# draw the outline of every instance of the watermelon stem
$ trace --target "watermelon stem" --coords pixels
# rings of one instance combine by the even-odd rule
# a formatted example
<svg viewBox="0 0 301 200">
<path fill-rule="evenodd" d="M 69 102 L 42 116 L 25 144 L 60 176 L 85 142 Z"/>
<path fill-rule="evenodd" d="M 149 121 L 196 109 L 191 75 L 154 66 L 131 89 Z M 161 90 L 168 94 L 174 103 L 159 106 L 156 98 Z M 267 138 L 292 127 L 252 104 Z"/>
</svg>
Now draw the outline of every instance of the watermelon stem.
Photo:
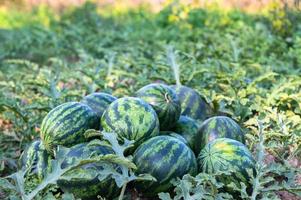
<svg viewBox="0 0 301 200">
<path fill-rule="evenodd" d="M 168 103 L 172 102 L 172 100 L 167 92 L 166 94 L 165 92 L 165 96 L 164 94 L 166 102 Z"/>
</svg>

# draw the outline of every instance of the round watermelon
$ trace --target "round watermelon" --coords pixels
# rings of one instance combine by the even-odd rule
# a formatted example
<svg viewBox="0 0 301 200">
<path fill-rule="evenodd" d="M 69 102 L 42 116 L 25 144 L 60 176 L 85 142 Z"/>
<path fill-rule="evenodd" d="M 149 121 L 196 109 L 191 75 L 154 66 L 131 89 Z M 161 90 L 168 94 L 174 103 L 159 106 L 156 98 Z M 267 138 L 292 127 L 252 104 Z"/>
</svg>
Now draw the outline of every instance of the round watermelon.
<svg viewBox="0 0 301 200">
<path fill-rule="evenodd" d="M 84 136 L 84 132 L 89 129 L 94 129 L 99 126 L 99 122 L 97 119 L 96 113 L 88 106 L 84 104 L 76 102 L 69 102 L 61 105 L 51 110 L 42 121 L 41 130 L 40 135 L 43 143 L 48 152 L 53 153 L 54 148 L 58 145 L 69 147 L 82 142 L 86 141 Z"/>
<path fill-rule="evenodd" d="M 190 147 L 194 150 L 195 150 L 195 138 L 198 132 L 199 126 L 196 120 L 193 119 L 187 116 L 185 116 L 181 115 L 179 120 L 177 122 L 173 130 L 177 133 L 178 133 L 186 139 Z"/>
<path fill-rule="evenodd" d="M 247 186 L 248 184 L 249 176 L 247 170 L 250 169 L 254 174 L 255 166 L 255 162 L 253 158 L 251 153 L 245 145 L 235 140 L 227 138 L 219 138 L 207 144 L 200 153 L 198 157 L 198 161 L 199 169 L 202 172 L 211 173 L 215 173 L 219 171 L 232 173 L 230 175 L 223 175 L 217 178 L 226 185 L 232 182 L 240 186 L 240 182 L 244 182 Z"/>
<path fill-rule="evenodd" d="M 109 132 L 114 132 L 118 134 L 120 141 L 124 138 L 135 141 L 134 145 L 136 146 L 147 139 L 151 137 L 155 136 L 159 134 L 159 121 L 156 113 L 151 106 L 144 101 L 138 98 L 132 97 L 124 97 L 126 98 L 121 98 L 113 102 L 107 109 L 104 113 L 101 119 L 101 125 L 104 131 Z"/>
<path fill-rule="evenodd" d="M 104 112 L 111 103 L 117 99 L 117 98 L 111 95 L 106 93 L 96 92 L 97 93 L 93 93 L 86 96 L 82 99 L 81 103 L 88 105 L 96 114 L 98 118 L 98 120 L 99 122 Z"/>
<path fill-rule="evenodd" d="M 37 140 L 35 141 L 34 141 L 25 149 L 20 157 L 19 162 L 19 169 L 24 168 L 29 171 L 27 171 L 27 175 L 36 175 L 39 181 L 41 181 L 46 175 L 48 173 L 51 171 L 51 156 L 49 155 L 41 141 L 42 140 Z"/>
<path fill-rule="evenodd" d="M 196 142 L 196 153 L 199 153 L 204 146 L 209 142 L 215 139 L 220 138 L 227 138 L 234 139 L 243 143 L 245 143 L 245 135 L 242 129 L 241 128 L 235 121 L 228 117 L 224 116 L 215 116 L 217 117 L 212 117 L 208 119 L 202 123 L 197 134 L 195 144 Z"/>
<path fill-rule="evenodd" d="M 148 103 L 153 107 L 157 114 L 159 119 L 160 125 L 160 130 L 168 130 L 173 127 L 178 120 L 180 116 L 181 112 L 181 105 L 178 97 L 175 91 L 170 87 L 164 84 L 154 83 L 156 84 L 150 84 L 141 88 L 141 89 L 137 91 L 136 95 Z"/>
<path fill-rule="evenodd" d="M 171 131 L 160 131 L 160 134 L 158 135 L 166 135 L 177 138 L 178 139 L 187 145 L 189 145 L 186 139 L 181 135 L 175 132 Z"/>
<path fill-rule="evenodd" d="M 139 146 L 139 148 L 134 152 L 133 156 L 133 160 L 137 167 L 137 173 L 140 174 L 147 173 L 153 176 L 158 181 L 147 181 L 137 182 L 135 185 L 138 191 L 142 192 L 145 196 L 149 196 L 149 197 L 157 195 L 160 192 L 166 192 L 172 188 L 171 180 L 178 177 L 181 178 L 183 175 L 188 174 L 195 175 L 197 171 L 197 165 L 195 156 L 191 149 L 185 144 L 177 138 L 169 136 L 157 136 L 148 140 Z"/>
<path fill-rule="evenodd" d="M 181 115 L 185 115 L 190 117 L 196 120 L 203 121 L 212 115 L 212 110 L 205 100 L 194 90 L 191 88 L 184 86 L 172 86 L 175 90 L 180 100 L 181 106 L 181 111 L 182 109 Z"/>
<path fill-rule="evenodd" d="M 73 194 L 76 198 L 87 199 L 97 199 L 98 194 L 99 195 L 108 199 L 111 199 L 119 194 L 119 189 L 115 183 L 114 179 L 112 177 L 108 177 L 100 181 L 97 174 L 101 174 L 104 169 L 101 162 L 97 163 L 90 163 L 77 168 L 71 170 L 66 173 L 67 177 L 72 177 L 68 180 L 64 179 L 58 180 L 57 184 L 64 192 L 68 192 Z M 90 145 L 90 143 L 82 143 L 71 147 L 65 159 L 61 165 L 62 169 L 63 169 L 69 166 L 77 159 L 83 158 L 92 154 L 97 155 L 105 155 L 114 153 L 112 149 L 107 146 L 95 145 Z"/>
</svg>

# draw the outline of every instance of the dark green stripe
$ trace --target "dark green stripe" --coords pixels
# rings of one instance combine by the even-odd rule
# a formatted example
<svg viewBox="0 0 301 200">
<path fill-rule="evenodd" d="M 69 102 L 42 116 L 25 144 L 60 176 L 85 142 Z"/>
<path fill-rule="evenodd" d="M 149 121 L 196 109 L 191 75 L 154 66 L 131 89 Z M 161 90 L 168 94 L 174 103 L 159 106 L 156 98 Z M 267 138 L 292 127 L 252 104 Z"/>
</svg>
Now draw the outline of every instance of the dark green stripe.
<svg viewBox="0 0 301 200">
<path fill-rule="evenodd" d="M 111 108 L 110 110 L 112 110 L 113 114 L 113 118 L 117 120 L 120 120 L 122 117 L 120 111 L 118 109 L 120 105 L 119 106 L 119 102 L 115 102 Z"/>
<path fill-rule="evenodd" d="M 162 184 L 168 183 L 172 178 L 181 177 L 185 174 L 189 173 L 190 171 L 194 173 L 196 172 L 196 161 L 194 156 L 191 150 L 183 143 L 177 139 L 167 136 L 159 136 L 151 139 L 144 143 L 139 147 L 134 154 L 134 161 L 137 165 L 139 173 L 149 173 L 155 177 L 158 182 L 150 183 L 149 182 L 146 184 L 147 188 L 152 187 L 158 187 L 160 184 L 160 188 L 162 188 Z"/>
<path fill-rule="evenodd" d="M 80 115 L 82 110 L 82 107 L 79 107 L 77 108 L 69 113 L 70 114 L 65 115 L 61 115 L 56 119 L 52 121 L 49 121 L 50 126 L 49 126 L 47 130 L 45 130 L 45 136 L 47 136 L 47 134 L 52 134 L 56 132 L 57 130 L 61 130 L 61 125 L 63 125 L 71 119 L 75 117 L 76 115 Z M 71 122 L 68 127 L 64 126 L 64 129 L 69 128 L 69 127 L 75 125 L 72 123 L 78 123 L 76 122 Z M 46 139 L 46 138 L 47 137 L 43 138 Z"/>
<path fill-rule="evenodd" d="M 135 154 L 136 156 L 134 157 L 141 158 L 143 157 L 141 156 L 148 155 L 144 153 L 148 150 L 150 150 L 151 145 L 152 146 L 156 146 L 154 147 L 158 146 L 158 145 L 161 141 L 161 140 L 157 138 L 159 137 L 154 137 L 154 138 L 148 140 L 144 143 L 141 145 L 140 146 L 136 151 Z"/>
<path fill-rule="evenodd" d="M 106 107 L 110 104 L 106 102 L 99 99 L 89 99 L 86 103 L 87 105 L 94 109 L 98 110 L 102 110 L 106 108 Z M 100 101 L 97 101 L 98 100 Z"/>
<path fill-rule="evenodd" d="M 61 135 L 58 135 L 59 140 L 63 140 L 68 138 L 69 136 L 74 134 L 78 134 L 78 132 L 82 132 L 79 130 L 91 128 L 87 125 L 89 125 L 89 122 L 93 116 L 88 110 L 86 110 L 76 115 L 71 118 L 69 118 L 68 123 L 72 126 L 68 127 L 67 127 L 64 129 L 68 131 Z"/>
<path fill-rule="evenodd" d="M 43 120 L 41 127 L 41 130 L 42 132 L 46 130 L 49 127 L 44 127 L 48 125 L 49 126 L 50 124 L 46 123 L 51 120 L 52 120 L 53 117 L 55 117 L 57 116 L 53 114 L 57 114 L 57 112 L 67 109 L 64 107 L 66 106 L 68 110 L 68 106 L 70 108 L 72 108 L 76 106 L 76 103 L 68 103 L 68 105 L 64 104 L 61 105 L 53 109 L 47 114 Z"/>
<path fill-rule="evenodd" d="M 187 94 L 188 102 L 187 101 L 186 106 L 185 113 L 188 115 L 190 115 L 194 117 L 197 117 L 197 114 L 195 109 L 199 106 L 198 103 L 199 105 L 198 97 L 197 95 L 191 92 L 188 96 Z"/>
<path fill-rule="evenodd" d="M 50 117 L 47 115 L 44 120 L 43 123 L 47 127 L 43 127 L 41 131 L 41 132 L 46 133 L 50 132 L 47 130 L 51 127 L 55 126 L 58 121 L 62 118 L 63 118 L 65 113 L 68 111 L 72 110 L 73 111 L 79 110 L 78 105 L 77 103 L 73 103 L 72 105 L 67 105 L 60 107 L 62 108 L 56 109 L 56 108 L 52 111 L 50 113 Z M 73 110 L 71 109 L 76 108 Z M 55 113 L 56 115 L 53 114 Z"/>
<path fill-rule="evenodd" d="M 128 137 L 126 137 L 134 140 L 138 139 L 137 138 L 137 131 L 135 135 L 134 134 L 132 131 L 133 129 L 132 124 L 130 120 L 128 115 L 127 114 L 124 118 L 124 122 L 126 123 L 126 130 L 123 131 L 126 132 Z"/>
<path fill-rule="evenodd" d="M 102 119 L 103 124 L 102 122 L 103 129 L 104 128 L 107 130 L 105 131 L 109 131 L 108 128 L 112 130 L 113 130 L 115 129 L 112 123 L 111 118 L 109 115 L 109 111 L 106 111 L 103 116 Z"/>
</svg>

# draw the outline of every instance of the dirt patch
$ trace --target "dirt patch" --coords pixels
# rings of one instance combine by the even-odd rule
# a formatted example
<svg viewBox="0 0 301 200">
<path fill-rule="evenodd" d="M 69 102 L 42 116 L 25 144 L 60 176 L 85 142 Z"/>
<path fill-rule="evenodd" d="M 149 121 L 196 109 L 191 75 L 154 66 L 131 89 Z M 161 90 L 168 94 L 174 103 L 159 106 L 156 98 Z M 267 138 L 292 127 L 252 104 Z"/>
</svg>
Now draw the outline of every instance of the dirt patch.
<svg viewBox="0 0 301 200">
<path fill-rule="evenodd" d="M 277 191 L 277 195 L 278 195 L 280 199 L 285 200 L 301 200 L 301 197 L 299 197 L 295 195 L 288 193 L 290 192 L 284 191 L 279 191 L 278 193 Z"/>
<path fill-rule="evenodd" d="M 8 120 L 2 119 L 0 116 L 0 130 L 10 130 L 12 127 L 13 126 L 11 122 Z"/>
</svg>

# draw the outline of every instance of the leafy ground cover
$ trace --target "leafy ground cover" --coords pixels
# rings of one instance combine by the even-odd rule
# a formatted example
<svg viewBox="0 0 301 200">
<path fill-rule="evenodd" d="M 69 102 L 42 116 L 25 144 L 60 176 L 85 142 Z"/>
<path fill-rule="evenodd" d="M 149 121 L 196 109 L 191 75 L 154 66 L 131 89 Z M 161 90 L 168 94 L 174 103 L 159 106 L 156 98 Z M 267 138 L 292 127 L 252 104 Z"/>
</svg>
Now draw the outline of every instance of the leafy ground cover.
<svg viewBox="0 0 301 200">
<path fill-rule="evenodd" d="M 235 188 L 243 199 L 274 199 L 279 198 L 300 199 L 301 182 L 300 169 L 301 148 L 301 14 L 293 10 L 275 9 L 267 14 L 253 15 L 235 11 L 224 12 L 220 10 L 183 7 L 179 4 L 171 4 L 156 15 L 142 9 L 120 14 L 99 14 L 94 4 L 87 3 L 81 7 L 67 11 L 58 16 L 44 8 L 37 9 L 30 14 L 12 13 L 9 17 L 4 14 L 0 18 L 5 18 L 0 34 L 0 173 L 2 178 L 17 170 L 17 160 L 25 146 L 39 135 L 41 121 L 48 111 L 62 103 L 74 100 L 79 101 L 84 95 L 97 91 L 107 92 L 119 97 L 133 94 L 144 85 L 154 82 L 162 82 L 170 84 L 180 83 L 193 88 L 203 95 L 213 108 L 216 115 L 227 115 L 237 120 L 247 133 L 247 145 L 257 159 L 256 169 L 258 175 L 252 179 L 254 193 L 248 194 L 242 189 Z M 186 176 L 176 182 L 175 199 L 230 198 L 227 194 L 217 192 L 220 185 L 214 176 L 200 173 L 197 177 Z M 7 192 L 7 188 L 0 191 L 0 198 L 19 195 Z M 48 188 L 39 195 L 49 195 L 52 190 Z M 170 199 L 169 194 L 160 194 L 160 199 Z"/>
</svg>

